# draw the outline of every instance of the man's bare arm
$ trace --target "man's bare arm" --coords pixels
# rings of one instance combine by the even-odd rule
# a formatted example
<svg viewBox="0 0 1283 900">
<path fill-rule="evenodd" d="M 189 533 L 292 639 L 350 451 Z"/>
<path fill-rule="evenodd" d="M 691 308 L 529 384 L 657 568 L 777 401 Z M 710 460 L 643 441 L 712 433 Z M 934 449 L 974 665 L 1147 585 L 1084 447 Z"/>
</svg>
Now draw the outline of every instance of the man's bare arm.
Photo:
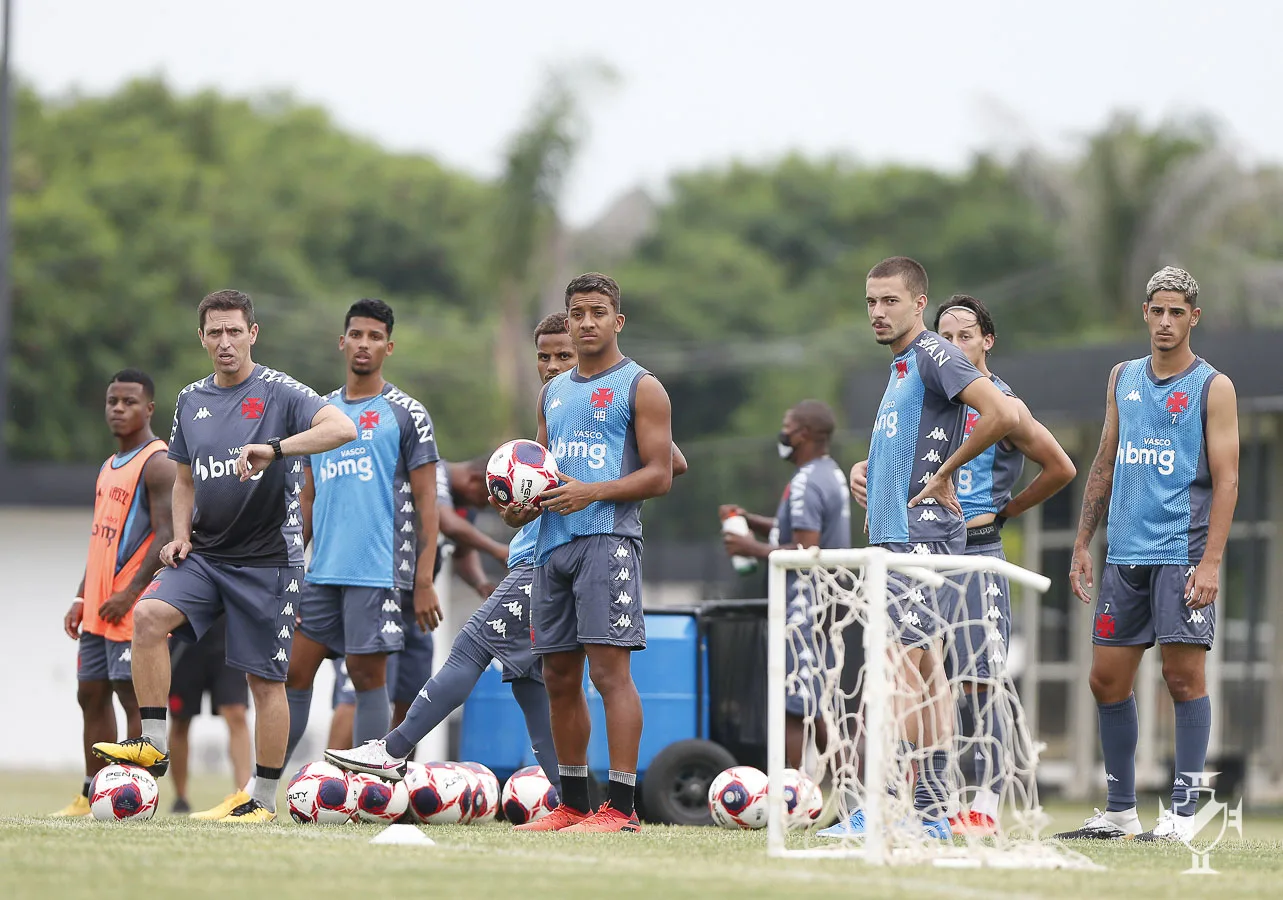
<svg viewBox="0 0 1283 900">
<path fill-rule="evenodd" d="M 1115 460 L 1117 452 L 1119 428 L 1115 389 L 1116 381 L 1123 364 L 1119 363 L 1112 371 L 1108 383 L 1106 414 L 1099 447 L 1090 469 L 1084 493 L 1078 529 L 1075 544 L 1085 548 L 1090 542 L 1107 513 L 1111 495 Z"/>
<path fill-rule="evenodd" d="M 1025 489 L 1011 499 L 999 513 L 1004 518 L 1014 518 L 1049 498 L 1069 484 L 1076 475 L 1076 469 L 1072 461 L 1047 428 L 1034 417 L 1023 402 L 1017 401 L 1021 421 L 1006 438 L 1027 458 L 1040 466 L 1040 471 Z"/>
</svg>

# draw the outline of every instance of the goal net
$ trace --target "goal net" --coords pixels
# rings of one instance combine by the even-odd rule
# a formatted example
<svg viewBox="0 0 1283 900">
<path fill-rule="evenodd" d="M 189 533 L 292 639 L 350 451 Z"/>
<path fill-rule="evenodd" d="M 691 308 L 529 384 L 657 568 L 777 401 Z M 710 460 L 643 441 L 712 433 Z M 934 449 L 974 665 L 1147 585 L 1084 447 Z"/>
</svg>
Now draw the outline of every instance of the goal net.
<svg viewBox="0 0 1283 900">
<path fill-rule="evenodd" d="M 783 550 L 770 556 L 768 686 L 768 852 L 774 856 L 859 856 L 869 863 L 1048 868 L 1097 868 L 1091 861 L 1042 835 L 1049 822 L 1039 803 L 1035 777 L 1041 748 L 1033 742 L 1006 664 L 1010 606 L 1001 602 L 1015 584 L 1046 592 L 1049 580 L 995 557 L 897 554 L 874 548 L 854 550 Z M 858 809 L 862 819 L 835 836 L 820 836 L 819 824 L 848 822 Z M 801 776 L 786 767 L 786 742 L 800 763 Z M 941 839 L 941 821 L 953 819 L 952 837 Z M 822 796 L 822 813 L 811 819 Z"/>
</svg>

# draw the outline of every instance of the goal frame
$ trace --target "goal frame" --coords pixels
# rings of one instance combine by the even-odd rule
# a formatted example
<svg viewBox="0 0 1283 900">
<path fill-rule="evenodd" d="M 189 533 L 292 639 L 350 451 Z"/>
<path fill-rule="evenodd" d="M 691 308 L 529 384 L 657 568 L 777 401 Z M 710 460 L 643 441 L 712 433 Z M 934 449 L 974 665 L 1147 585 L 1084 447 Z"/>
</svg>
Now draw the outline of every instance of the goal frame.
<svg viewBox="0 0 1283 900">
<path fill-rule="evenodd" d="M 896 554 L 879 548 L 841 549 L 798 548 L 774 550 L 768 558 L 767 751 L 769 788 L 768 795 L 767 852 L 771 857 L 831 857 L 835 855 L 856 856 L 873 865 L 889 865 L 892 861 L 886 831 L 880 827 L 869 828 L 861 848 L 787 850 L 786 843 L 787 826 L 784 811 L 786 639 L 787 573 L 814 567 L 864 569 L 864 590 L 886 596 L 888 571 L 909 572 L 917 580 L 936 588 L 945 582 L 937 570 L 994 574 L 1043 593 L 1049 589 L 1051 579 L 998 558 L 986 556 Z M 895 687 L 888 656 L 890 625 L 886 603 L 869 603 L 863 631 L 865 731 L 870 734 L 882 734 L 889 726 L 889 708 Z M 885 784 L 889 762 L 884 752 L 884 741 L 867 741 L 863 761 L 866 784 Z M 867 823 L 883 822 L 884 791 L 871 790 L 864 801 Z"/>
</svg>

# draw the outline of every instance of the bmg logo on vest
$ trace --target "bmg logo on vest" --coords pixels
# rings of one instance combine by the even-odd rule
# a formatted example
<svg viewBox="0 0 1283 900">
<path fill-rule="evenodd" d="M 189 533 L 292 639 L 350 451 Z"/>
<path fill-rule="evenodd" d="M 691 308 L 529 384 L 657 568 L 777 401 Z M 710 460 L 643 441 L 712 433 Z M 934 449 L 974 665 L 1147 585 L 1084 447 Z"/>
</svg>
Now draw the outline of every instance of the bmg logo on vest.
<svg viewBox="0 0 1283 900">
<path fill-rule="evenodd" d="M 608 447 L 601 432 L 576 430 L 573 436 L 578 439 L 567 442 L 562 438 L 553 442 L 551 449 L 554 458 L 559 462 L 565 458 L 585 458 L 589 467 L 595 470 L 604 468 L 608 451 Z"/>
<path fill-rule="evenodd" d="M 320 465 L 315 467 L 314 475 L 323 483 L 337 477 L 354 475 L 364 482 L 369 482 L 374 478 L 373 465 L 373 459 L 365 453 L 365 447 L 340 450 L 341 458 L 337 460 L 330 458 Z"/>
<path fill-rule="evenodd" d="M 199 459 L 195 460 L 192 471 L 204 482 L 210 480 L 227 476 L 239 477 L 236 472 L 236 462 L 243 448 L 231 448 L 228 457 L 224 460 L 217 460 L 213 456 L 209 456 L 203 461 Z M 265 472 L 261 471 L 250 477 L 250 481 L 259 481 Z"/>
<path fill-rule="evenodd" d="M 1172 443 L 1169 439 L 1155 438 L 1145 438 L 1142 447 L 1137 447 L 1130 441 L 1119 446 L 1116 457 L 1117 464 L 1135 464 L 1153 466 L 1163 475 L 1173 475 L 1176 456 L 1175 450 L 1171 448 Z"/>
</svg>

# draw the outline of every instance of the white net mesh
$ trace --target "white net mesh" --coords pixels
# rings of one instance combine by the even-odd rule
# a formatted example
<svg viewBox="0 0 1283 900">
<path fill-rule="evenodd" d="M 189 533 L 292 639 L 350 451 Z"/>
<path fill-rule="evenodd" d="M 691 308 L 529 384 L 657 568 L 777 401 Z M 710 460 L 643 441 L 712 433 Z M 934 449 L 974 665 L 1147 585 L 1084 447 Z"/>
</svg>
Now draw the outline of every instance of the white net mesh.
<svg viewBox="0 0 1283 900">
<path fill-rule="evenodd" d="M 1011 583 L 1047 590 L 1048 579 L 991 556 L 903 555 L 874 550 L 778 551 L 771 556 L 768 756 L 771 785 L 768 848 L 772 855 L 856 855 L 877 864 L 1096 868 L 1090 861 L 1041 835 L 1049 821 L 1039 804 L 1035 776 L 1040 748 L 1033 743 L 1006 665 Z M 811 781 L 819 786 L 825 806 L 817 822 L 849 822 L 857 809 L 861 814 L 837 836 L 825 836 L 796 810 L 807 808 Z M 801 768 L 811 778 L 794 781 L 788 767 Z M 940 838 L 950 820 L 952 837 Z"/>
</svg>

